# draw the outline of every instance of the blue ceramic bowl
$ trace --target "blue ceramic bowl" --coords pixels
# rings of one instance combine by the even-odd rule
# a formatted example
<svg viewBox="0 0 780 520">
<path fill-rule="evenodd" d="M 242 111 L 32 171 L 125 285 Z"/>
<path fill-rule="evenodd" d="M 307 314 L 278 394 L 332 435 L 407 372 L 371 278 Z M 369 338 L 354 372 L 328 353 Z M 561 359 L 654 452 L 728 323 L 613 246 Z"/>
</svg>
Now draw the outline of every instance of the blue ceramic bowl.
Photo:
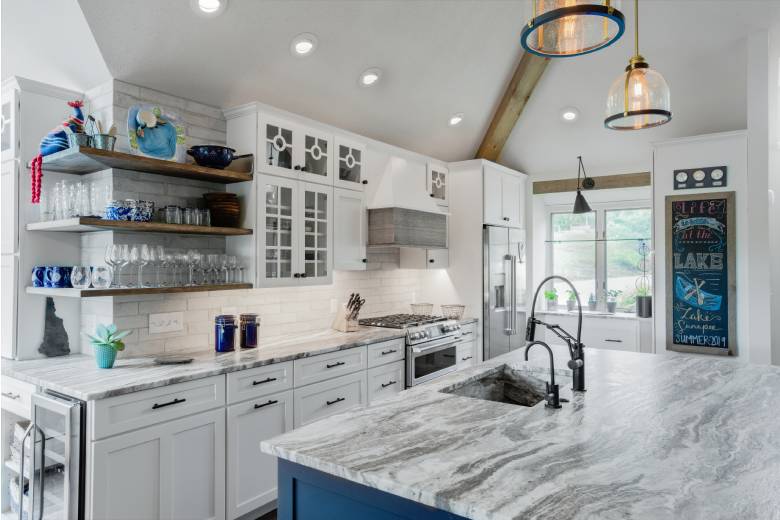
<svg viewBox="0 0 780 520">
<path fill-rule="evenodd" d="M 228 166 L 232 161 L 235 155 L 235 150 L 227 147 L 215 145 L 198 145 L 190 147 L 187 151 L 187 154 L 193 157 L 196 163 L 201 166 L 222 169 Z"/>
</svg>

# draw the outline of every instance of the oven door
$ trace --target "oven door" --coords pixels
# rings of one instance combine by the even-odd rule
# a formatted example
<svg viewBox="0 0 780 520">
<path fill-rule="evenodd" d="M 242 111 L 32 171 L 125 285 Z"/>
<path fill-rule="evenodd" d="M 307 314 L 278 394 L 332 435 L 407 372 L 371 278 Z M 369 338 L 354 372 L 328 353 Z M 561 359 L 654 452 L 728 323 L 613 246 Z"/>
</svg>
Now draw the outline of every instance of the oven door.
<svg viewBox="0 0 780 520">
<path fill-rule="evenodd" d="M 440 340 L 419 345 L 408 347 L 407 358 L 406 382 L 408 387 L 417 385 L 451 372 L 455 370 L 457 362 L 456 349 L 460 338 L 444 338 Z"/>
</svg>

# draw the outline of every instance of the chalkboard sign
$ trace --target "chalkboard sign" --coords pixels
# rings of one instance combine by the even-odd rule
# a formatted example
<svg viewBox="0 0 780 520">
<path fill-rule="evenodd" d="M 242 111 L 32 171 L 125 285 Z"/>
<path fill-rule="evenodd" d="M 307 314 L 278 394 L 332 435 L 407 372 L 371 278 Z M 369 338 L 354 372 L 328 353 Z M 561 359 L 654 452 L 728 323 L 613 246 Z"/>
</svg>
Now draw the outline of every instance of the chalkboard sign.
<svg viewBox="0 0 780 520">
<path fill-rule="evenodd" d="M 735 291 L 734 191 L 682 196 L 666 196 L 666 251 L 667 263 L 666 284 L 667 306 L 667 350 L 732 355 L 736 352 Z"/>
</svg>

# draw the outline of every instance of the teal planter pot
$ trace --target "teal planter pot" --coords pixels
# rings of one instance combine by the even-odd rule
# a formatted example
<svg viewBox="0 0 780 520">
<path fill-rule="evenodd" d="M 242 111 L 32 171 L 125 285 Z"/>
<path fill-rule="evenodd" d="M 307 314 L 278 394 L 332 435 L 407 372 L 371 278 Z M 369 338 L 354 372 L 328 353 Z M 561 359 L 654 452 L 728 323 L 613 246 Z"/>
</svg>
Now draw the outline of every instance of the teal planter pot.
<svg viewBox="0 0 780 520">
<path fill-rule="evenodd" d="M 113 367 L 116 357 L 117 351 L 113 347 L 104 345 L 93 345 L 97 367 L 103 369 L 109 369 Z"/>
</svg>

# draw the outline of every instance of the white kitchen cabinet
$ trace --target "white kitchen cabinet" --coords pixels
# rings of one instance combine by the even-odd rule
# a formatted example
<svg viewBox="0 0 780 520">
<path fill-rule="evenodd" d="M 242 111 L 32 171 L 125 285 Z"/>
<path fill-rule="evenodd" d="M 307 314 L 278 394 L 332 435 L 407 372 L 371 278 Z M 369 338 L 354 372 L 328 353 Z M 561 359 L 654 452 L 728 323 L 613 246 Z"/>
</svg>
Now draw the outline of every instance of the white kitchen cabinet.
<svg viewBox="0 0 780 520">
<path fill-rule="evenodd" d="M 409 248 L 400 248 L 400 268 L 407 269 L 445 269 L 449 267 L 449 253 L 448 249 L 431 249 Z"/>
<path fill-rule="evenodd" d="M 18 161 L 14 160 L 2 161 L 0 169 L 0 251 L 3 255 L 14 254 L 18 249 L 18 202 L 19 165 Z"/>
<path fill-rule="evenodd" d="M 366 250 L 368 239 L 368 213 L 364 193 L 341 188 L 334 188 L 334 264 L 333 268 L 337 270 L 365 270 L 367 266 L 367 259 Z"/>
<path fill-rule="evenodd" d="M 227 518 L 232 520 L 268 504 L 277 498 L 277 462 L 276 457 L 263 453 L 259 447 L 261 442 L 293 429 L 293 390 L 289 390 L 269 395 L 227 407 Z"/>
<path fill-rule="evenodd" d="M 332 415 L 364 406 L 367 402 L 366 393 L 366 376 L 365 369 L 361 371 L 294 389 L 294 427 L 297 428 Z"/>
<path fill-rule="evenodd" d="M 426 187 L 429 193 L 439 206 L 445 207 L 449 207 L 449 189 L 448 185 L 449 177 L 449 170 L 444 164 L 433 162 L 427 163 Z"/>
<path fill-rule="evenodd" d="M 334 153 L 332 136 L 314 128 L 261 114 L 259 119 L 258 146 L 259 157 L 257 163 L 258 172 L 274 174 L 305 181 L 333 185 L 333 159 Z"/>
<path fill-rule="evenodd" d="M 0 352 L 4 358 L 14 358 L 16 354 L 17 306 L 17 285 L 19 278 L 19 259 L 16 255 L 10 254 L 2 254 L 0 257 L 0 285 L 3 289 L 0 293 Z"/>
<path fill-rule="evenodd" d="M 335 136 L 335 167 L 334 186 L 363 192 L 365 186 L 368 182 L 367 177 L 367 171 L 365 165 L 366 153 L 366 149 L 365 145 L 356 141 L 350 140 L 340 136 Z"/>
<path fill-rule="evenodd" d="M 405 383 L 405 362 L 402 360 L 372 368 L 367 371 L 367 404 L 375 403 L 387 398 L 395 395 L 404 389 Z"/>
<path fill-rule="evenodd" d="M 1 158 L 3 162 L 17 158 L 20 146 L 19 135 L 19 124 L 20 122 L 18 117 L 20 105 L 19 98 L 19 91 L 14 88 L 5 88 L 2 94 L 2 110 L 0 120 L 0 144 Z"/>
<path fill-rule="evenodd" d="M 638 327 L 638 320 L 631 318 L 594 317 L 585 315 L 583 319 L 582 332 L 582 341 L 587 348 L 595 348 L 639 352 Z M 550 314 L 544 313 L 539 317 L 544 321 L 557 324 L 572 334 L 576 334 L 577 326 L 577 315 L 559 314 Z M 565 344 L 557 336 L 545 328 L 537 327 L 537 339 L 542 339 L 551 344 Z"/>
<path fill-rule="evenodd" d="M 526 177 L 506 170 L 490 163 L 485 163 L 483 167 L 484 172 L 483 183 L 483 216 L 485 224 L 523 228 L 525 227 L 525 213 Z"/>
<path fill-rule="evenodd" d="M 457 364 L 457 368 L 458 370 L 470 367 L 476 365 L 477 355 L 477 342 L 473 339 L 469 341 L 462 341 L 456 346 Z"/>
<path fill-rule="evenodd" d="M 91 468 L 88 516 L 93 519 L 110 519 L 114 520 L 147 518 L 152 519 L 223 519 L 225 515 L 225 408 L 219 408 L 91 443 L 88 460 Z"/>
<path fill-rule="evenodd" d="M 258 178 L 258 258 L 259 266 L 258 285 L 263 287 L 287 285 L 305 285 L 330 283 L 332 278 L 333 224 L 333 189 L 329 187 L 261 174 Z"/>
</svg>

